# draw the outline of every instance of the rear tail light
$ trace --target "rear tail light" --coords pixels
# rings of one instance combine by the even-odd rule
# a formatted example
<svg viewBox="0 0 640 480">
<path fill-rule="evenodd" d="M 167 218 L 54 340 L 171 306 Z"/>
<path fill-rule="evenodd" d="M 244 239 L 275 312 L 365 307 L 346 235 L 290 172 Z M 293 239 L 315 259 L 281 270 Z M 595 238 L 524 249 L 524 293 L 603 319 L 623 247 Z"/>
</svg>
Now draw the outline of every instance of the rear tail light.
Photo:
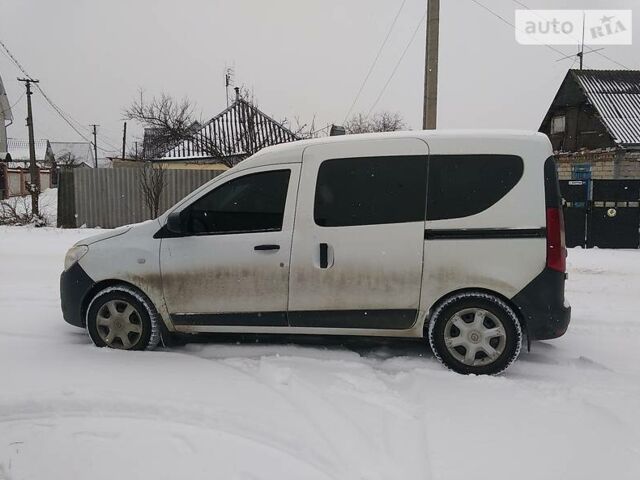
<svg viewBox="0 0 640 480">
<path fill-rule="evenodd" d="M 566 258 L 565 235 L 563 216 L 561 208 L 546 208 L 546 215 L 547 243 L 547 267 L 560 272 L 566 272 Z"/>
</svg>

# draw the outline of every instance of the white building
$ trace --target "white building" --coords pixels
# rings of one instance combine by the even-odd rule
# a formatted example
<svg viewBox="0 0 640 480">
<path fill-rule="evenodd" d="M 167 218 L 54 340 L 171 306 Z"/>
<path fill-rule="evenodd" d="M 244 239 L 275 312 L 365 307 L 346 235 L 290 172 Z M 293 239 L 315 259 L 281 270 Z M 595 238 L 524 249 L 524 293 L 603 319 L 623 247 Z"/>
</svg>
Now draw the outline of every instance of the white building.
<svg viewBox="0 0 640 480">
<path fill-rule="evenodd" d="M 95 165 L 94 153 L 92 145 L 90 142 L 57 142 L 51 141 L 50 145 L 57 165 L 61 166 L 64 165 L 76 167 L 89 167 L 93 168 Z"/>
<path fill-rule="evenodd" d="M 0 158 L 4 159 L 7 151 L 7 140 L 6 127 L 13 122 L 13 117 L 7 95 L 1 77 L 0 78 Z"/>
</svg>

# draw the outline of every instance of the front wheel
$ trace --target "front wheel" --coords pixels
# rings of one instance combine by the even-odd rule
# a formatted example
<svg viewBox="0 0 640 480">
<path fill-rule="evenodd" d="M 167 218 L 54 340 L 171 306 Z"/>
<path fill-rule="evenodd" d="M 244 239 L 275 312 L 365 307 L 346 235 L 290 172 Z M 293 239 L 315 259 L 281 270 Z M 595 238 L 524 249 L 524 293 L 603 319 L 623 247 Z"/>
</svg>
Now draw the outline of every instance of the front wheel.
<svg viewBox="0 0 640 480">
<path fill-rule="evenodd" d="M 160 340 L 160 334 L 158 322 L 158 315 L 152 304 L 142 295 L 134 289 L 124 285 L 109 287 L 97 293 L 90 303 L 87 311 L 86 324 L 89 335 L 96 346 L 127 350 L 142 350 L 155 348 Z"/>
<path fill-rule="evenodd" d="M 436 358 L 448 368 L 462 374 L 499 374 L 516 360 L 522 346 L 522 333 L 520 323 L 513 309 L 498 297 L 482 292 L 466 292 L 452 296 L 437 307 L 431 318 L 428 335 L 430 344 Z"/>
</svg>

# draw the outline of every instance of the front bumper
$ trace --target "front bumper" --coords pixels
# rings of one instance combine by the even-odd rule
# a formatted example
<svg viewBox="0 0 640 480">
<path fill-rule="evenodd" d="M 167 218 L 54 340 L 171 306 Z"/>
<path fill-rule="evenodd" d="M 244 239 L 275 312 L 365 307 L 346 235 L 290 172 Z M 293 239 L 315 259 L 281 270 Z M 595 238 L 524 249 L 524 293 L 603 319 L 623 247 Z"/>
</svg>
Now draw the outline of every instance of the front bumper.
<svg viewBox="0 0 640 480">
<path fill-rule="evenodd" d="M 90 278 L 78 263 L 76 263 L 61 274 L 60 281 L 60 294 L 62 311 L 65 321 L 70 324 L 79 327 L 85 327 L 83 311 L 83 302 L 88 292 L 95 286 L 95 282 Z"/>
<path fill-rule="evenodd" d="M 570 322 L 571 308 L 565 300 L 564 295 L 566 273 L 546 268 L 511 300 L 520 310 L 524 319 L 528 336 L 532 340 L 541 340 L 557 338 L 563 335 L 566 331 Z"/>
</svg>

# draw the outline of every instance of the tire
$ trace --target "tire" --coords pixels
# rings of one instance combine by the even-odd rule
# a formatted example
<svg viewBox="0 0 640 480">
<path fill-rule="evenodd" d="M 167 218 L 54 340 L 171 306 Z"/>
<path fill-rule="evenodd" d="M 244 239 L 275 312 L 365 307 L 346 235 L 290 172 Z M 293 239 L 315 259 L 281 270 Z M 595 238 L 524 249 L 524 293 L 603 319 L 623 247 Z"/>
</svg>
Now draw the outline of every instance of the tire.
<svg viewBox="0 0 640 480">
<path fill-rule="evenodd" d="M 431 317 L 428 333 L 429 343 L 436 358 L 446 367 L 460 374 L 495 375 L 501 373 L 517 359 L 521 349 L 523 338 L 521 326 L 515 311 L 497 296 L 481 292 L 465 292 L 453 296 L 438 305 Z"/>
<path fill-rule="evenodd" d="M 119 285 L 106 288 L 95 295 L 91 301 L 87 310 L 86 321 L 86 328 L 91 339 L 96 346 L 127 350 L 152 350 L 157 346 L 160 340 L 159 316 L 153 304 L 142 294 L 129 286 Z"/>
</svg>

